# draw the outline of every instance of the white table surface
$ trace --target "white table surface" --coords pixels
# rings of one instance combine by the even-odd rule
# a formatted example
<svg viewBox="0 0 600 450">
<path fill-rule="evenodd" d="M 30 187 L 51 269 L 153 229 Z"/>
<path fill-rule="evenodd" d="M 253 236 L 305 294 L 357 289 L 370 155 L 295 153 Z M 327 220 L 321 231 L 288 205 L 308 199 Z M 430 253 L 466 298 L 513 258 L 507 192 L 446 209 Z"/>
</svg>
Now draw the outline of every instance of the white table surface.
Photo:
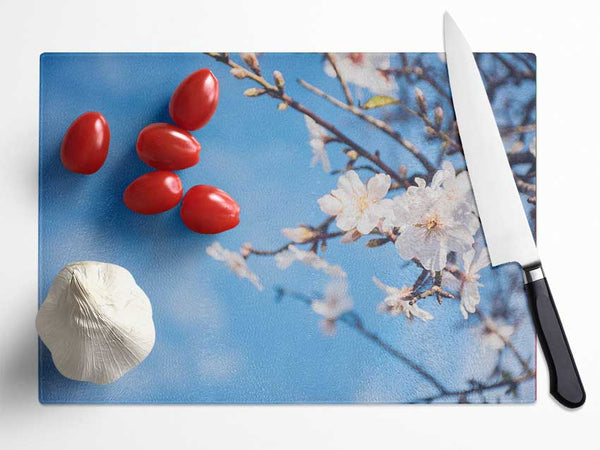
<svg viewBox="0 0 600 450">
<path fill-rule="evenodd" d="M 260 0 L 204 2 L 156 1 L 0 1 L 0 280 L 3 292 L 0 298 L 0 449 L 52 449 L 189 448 L 276 449 L 343 448 L 495 449 L 518 448 L 599 448 L 597 428 L 600 409 L 600 301 L 598 268 L 600 219 L 600 94 L 600 12 L 592 1 L 574 0 L 559 3 L 521 0 L 486 1 L 384 1 L 330 0 L 293 2 Z M 39 53 L 46 51 L 200 51 L 204 50 L 321 51 L 442 51 L 442 13 L 449 10 L 467 35 L 475 51 L 531 51 L 538 55 L 538 201 L 540 253 L 588 393 L 588 403 L 576 413 L 561 408 L 549 397 L 546 367 L 540 356 L 537 404 L 522 406 L 270 406 L 258 407 L 212 406 L 41 406 L 37 399 L 37 340 L 34 326 L 37 292 L 37 142 Z"/>
</svg>

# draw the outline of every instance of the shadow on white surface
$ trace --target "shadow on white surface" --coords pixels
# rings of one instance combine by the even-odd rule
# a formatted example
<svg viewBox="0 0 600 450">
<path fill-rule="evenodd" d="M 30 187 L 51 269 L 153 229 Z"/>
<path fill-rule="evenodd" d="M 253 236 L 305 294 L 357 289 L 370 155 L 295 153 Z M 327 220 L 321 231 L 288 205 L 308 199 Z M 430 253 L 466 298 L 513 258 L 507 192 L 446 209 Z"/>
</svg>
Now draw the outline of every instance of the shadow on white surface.
<svg viewBox="0 0 600 450">
<path fill-rule="evenodd" d="M 24 320 L 27 316 L 22 314 L 15 316 L 19 323 L 13 323 L 13 329 L 17 331 L 8 338 L 7 353 L 3 359 L 2 376 L 0 380 L 0 421 L 3 425 L 7 425 L 6 421 L 11 421 L 28 412 L 31 401 L 37 401 L 37 368 L 38 342 L 35 327 L 35 317 L 30 317 L 29 320 Z M 23 293 L 18 302 L 35 303 L 36 295 L 33 288 Z"/>
</svg>

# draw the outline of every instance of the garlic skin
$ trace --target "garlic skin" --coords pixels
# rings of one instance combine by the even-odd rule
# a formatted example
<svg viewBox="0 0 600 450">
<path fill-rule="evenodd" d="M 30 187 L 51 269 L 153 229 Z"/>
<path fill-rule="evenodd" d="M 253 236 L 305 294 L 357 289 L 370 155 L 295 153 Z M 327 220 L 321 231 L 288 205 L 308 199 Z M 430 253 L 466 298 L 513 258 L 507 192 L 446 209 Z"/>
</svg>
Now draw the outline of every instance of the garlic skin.
<svg viewBox="0 0 600 450">
<path fill-rule="evenodd" d="M 64 267 L 55 278 L 48 294 L 37 314 L 36 327 L 40 338 L 49 349 L 56 367 L 63 376 L 76 380 L 104 384 L 114 382 L 146 358 L 154 346 L 155 332 L 150 301 L 128 270 L 115 264 L 96 262 L 75 262 Z"/>
</svg>

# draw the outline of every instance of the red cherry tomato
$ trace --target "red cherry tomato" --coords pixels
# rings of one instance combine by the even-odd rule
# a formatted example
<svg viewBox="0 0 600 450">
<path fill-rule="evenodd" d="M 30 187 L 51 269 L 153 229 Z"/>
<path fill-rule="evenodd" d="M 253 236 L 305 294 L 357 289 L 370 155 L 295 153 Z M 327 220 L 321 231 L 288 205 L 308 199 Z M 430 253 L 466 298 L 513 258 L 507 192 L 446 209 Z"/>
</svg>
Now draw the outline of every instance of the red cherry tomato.
<svg viewBox="0 0 600 450">
<path fill-rule="evenodd" d="M 143 175 L 132 182 L 124 191 L 123 200 L 126 206 L 132 211 L 143 214 L 155 214 L 163 212 L 173 208 L 178 204 L 182 197 L 183 193 L 182 183 L 177 175 L 168 171 L 155 171 Z"/>
<path fill-rule="evenodd" d="M 196 130 L 207 124 L 216 110 L 219 98 L 219 84 L 217 79 L 209 69 L 201 69 L 186 77 L 178 86 L 175 90 L 171 98 L 169 105 L 169 110 L 171 117 L 176 124 L 187 130 Z"/>
<path fill-rule="evenodd" d="M 227 193 L 215 187 L 206 185 L 198 185 L 191 188 L 186 194 L 183 200 L 180 213 L 184 224 L 191 230 L 198 233 L 209 234 L 216 234 L 233 228 L 239 224 L 239 218 L 240 208 L 236 201 Z"/>
<path fill-rule="evenodd" d="M 154 168 L 164 170 L 181 170 L 195 165 L 199 160 L 199 155 L 201 150 L 201 146 L 197 140 L 188 132 L 170 124 L 164 123 L 155 123 L 145 127 L 139 134 L 136 145 L 137 154 L 142 161 Z"/>
<path fill-rule="evenodd" d="M 110 138 L 110 132 L 108 123 L 102 114 L 97 112 L 86 112 L 75 119 L 66 132 L 61 145 L 61 160 L 65 168 L 73 172 L 84 174 L 92 174 L 99 170 L 105 162 L 108 153 Z"/>
</svg>

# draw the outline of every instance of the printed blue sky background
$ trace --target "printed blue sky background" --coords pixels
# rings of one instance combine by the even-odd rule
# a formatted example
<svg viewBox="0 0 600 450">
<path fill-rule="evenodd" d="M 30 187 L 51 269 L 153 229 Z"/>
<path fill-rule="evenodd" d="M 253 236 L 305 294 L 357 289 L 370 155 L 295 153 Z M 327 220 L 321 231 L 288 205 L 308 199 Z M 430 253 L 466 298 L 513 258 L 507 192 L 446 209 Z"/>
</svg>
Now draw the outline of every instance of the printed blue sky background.
<svg viewBox="0 0 600 450">
<path fill-rule="evenodd" d="M 47 348 L 40 343 L 40 401 L 50 403 L 285 403 L 407 402 L 435 392 L 414 373 L 342 324 L 333 338 L 323 335 L 318 326 L 320 318 L 303 304 L 287 300 L 275 303 L 274 285 L 309 294 L 321 292 L 329 277 L 297 264 L 282 272 L 271 258 L 253 258 L 248 262 L 267 288 L 262 293 L 205 254 L 205 248 L 217 239 L 225 248 L 236 250 L 246 241 L 258 248 L 273 249 L 288 241 L 279 230 L 302 223 L 317 224 L 325 218 L 315 201 L 336 186 L 337 177 L 324 173 L 320 167 L 310 168 L 309 136 L 302 115 L 293 110 L 279 111 L 273 98 L 245 98 L 242 93 L 253 84 L 232 78 L 227 67 L 201 54 L 46 54 L 41 56 L 40 161 L 40 302 L 44 300 L 54 276 L 69 262 L 88 260 L 112 262 L 126 267 L 152 300 L 157 342 L 148 359 L 117 382 L 102 386 L 68 380 L 56 371 Z M 210 67 L 221 83 L 221 96 L 216 115 L 206 127 L 193 133 L 203 146 L 199 165 L 179 173 L 186 190 L 196 184 L 212 184 L 230 193 L 242 207 L 241 224 L 233 230 L 217 236 L 202 236 L 189 231 L 180 221 L 178 208 L 156 216 L 137 215 L 122 205 L 122 192 L 132 180 L 151 170 L 136 157 L 135 142 L 140 129 L 153 122 L 170 122 L 167 104 L 174 89 L 185 76 L 201 67 Z M 374 309 L 384 297 L 371 281 L 373 274 L 389 285 L 411 284 L 419 270 L 401 260 L 392 245 L 370 250 L 360 242 L 352 245 L 331 244 L 324 255 L 330 263 L 341 265 L 348 274 L 350 292 L 366 326 L 415 359 L 452 388 L 468 387 L 467 379 L 487 377 L 496 362 L 496 353 L 482 345 L 479 329 L 467 326 L 456 303 L 449 299 L 440 307 L 432 298 L 422 305 L 436 317 L 428 323 L 380 315 Z M 410 174 L 419 168 L 416 161 L 397 149 L 398 144 L 295 84 L 299 77 L 342 99 L 339 83 L 325 74 L 320 54 L 266 54 L 259 57 L 265 75 L 279 69 L 286 76 L 288 93 L 326 118 L 367 148 L 378 149 L 392 168 L 405 163 Z M 89 177 L 70 173 L 60 164 L 60 141 L 71 122 L 84 111 L 102 111 L 111 126 L 111 142 L 107 164 L 97 173 Z M 522 322 L 512 340 L 525 357 L 533 356 L 535 342 L 523 292 L 508 290 L 509 281 L 521 275 L 518 266 L 506 266 L 484 269 L 481 310 L 490 309 L 492 293 L 500 292 Z M 425 140 L 421 125 L 402 130 L 419 148 L 435 150 L 440 145 Z M 502 401 L 534 401 L 534 380 L 521 384 L 518 398 L 507 397 Z M 341 168 L 347 158 L 330 149 L 333 168 Z M 516 90 L 500 93 L 497 104 L 523 93 Z M 430 55 L 431 64 L 443 65 L 436 54 Z"/>
</svg>

